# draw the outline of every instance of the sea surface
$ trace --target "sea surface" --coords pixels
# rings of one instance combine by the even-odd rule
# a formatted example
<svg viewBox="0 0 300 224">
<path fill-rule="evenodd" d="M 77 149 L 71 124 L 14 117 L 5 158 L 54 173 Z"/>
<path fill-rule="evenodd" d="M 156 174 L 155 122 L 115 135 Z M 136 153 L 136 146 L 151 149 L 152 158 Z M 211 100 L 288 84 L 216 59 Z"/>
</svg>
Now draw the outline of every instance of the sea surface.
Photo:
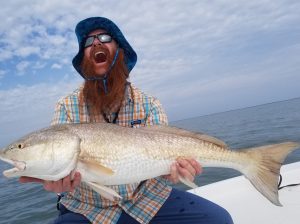
<svg viewBox="0 0 300 224">
<path fill-rule="evenodd" d="M 170 125 L 179 127 L 194 131 L 206 133 L 224 140 L 230 147 L 235 150 L 269 144 L 278 143 L 284 141 L 296 141 L 300 142 L 300 98 L 290 100 L 272 103 L 248 108 L 182 120 L 170 123 Z M 28 223 L 33 224 L 44 223 L 48 223 L 57 216 L 56 205 L 56 195 L 43 190 L 42 186 L 38 184 L 19 184 L 16 179 L 7 179 L 0 175 L 0 224 L 21 224 Z M 213 168 L 205 168 L 202 174 L 196 179 L 196 183 L 200 186 L 239 175 L 239 173 L 229 169 Z M 290 163 L 300 161 L 300 149 L 290 154 L 284 163 Z M 10 167 L 0 161 L 0 172 Z M 177 188 L 186 189 L 183 185 L 176 185 Z"/>
</svg>

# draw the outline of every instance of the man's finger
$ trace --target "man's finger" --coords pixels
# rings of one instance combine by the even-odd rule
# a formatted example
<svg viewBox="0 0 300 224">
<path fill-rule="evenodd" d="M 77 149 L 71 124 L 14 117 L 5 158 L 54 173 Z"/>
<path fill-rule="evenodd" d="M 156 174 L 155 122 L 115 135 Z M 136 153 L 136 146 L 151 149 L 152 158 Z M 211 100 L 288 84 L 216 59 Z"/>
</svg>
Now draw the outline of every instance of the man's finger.
<svg viewBox="0 0 300 224">
<path fill-rule="evenodd" d="M 197 175 L 196 174 L 196 170 L 192 165 L 189 160 L 185 159 L 179 159 L 177 160 L 180 166 L 179 167 L 186 170 L 193 176 Z"/>
<path fill-rule="evenodd" d="M 31 182 L 40 183 L 44 183 L 44 180 L 36 178 L 30 177 L 20 177 L 19 180 L 20 183 L 27 183 Z"/>
<path fill-rule="evenodd" d="M 177 168 L 178 164 L 176 162 L 174 165 L 174 162 L 171 166 L 170 171 L 171 181 L 174 183 L 178 183 L 179 180 Z"/>
<path fill-rule="evenodd" d="M 198 175 L 202 173 L 202 166 L 199 164 L 201 163 L 199 163 L 194 159 L 188 159 L 190 163 L 191 163 L 193 167 L 196 171 L 196 175 Z"/>
<path fill-rule="evenodd" d="M 54 189 L 54 185 L 53 181 L 44 181 L 44 185 L 43 185 L 45 190 L 49 191 L 53 191 Z"/>
<path fill-rule="evenodd" d="M 178 169 L 179 174 L 183 177 L 193 182 L 194 180 L 194 175 L 193 175 L 185 168 L 183 168 L 179 166 Z"/>
<path fill-rule="evenodd" d="M 62 191 L 66 192 L 64 191 L 70 191 L 71 189 L 71 178 L 69 174 L 67 177 L 66 175 L 66 177 L 62 179 Z"/>
<path fill-rule="evenodd" d="M 77 171 L 74 175 L 74 178 L 72 182 L 71 183 L 71 187 L 70 191 L 71 191 L 73 192 L 78 185 L 79 187 L 81 180 L 81 174 L 78 172 Z"/>
</svg>

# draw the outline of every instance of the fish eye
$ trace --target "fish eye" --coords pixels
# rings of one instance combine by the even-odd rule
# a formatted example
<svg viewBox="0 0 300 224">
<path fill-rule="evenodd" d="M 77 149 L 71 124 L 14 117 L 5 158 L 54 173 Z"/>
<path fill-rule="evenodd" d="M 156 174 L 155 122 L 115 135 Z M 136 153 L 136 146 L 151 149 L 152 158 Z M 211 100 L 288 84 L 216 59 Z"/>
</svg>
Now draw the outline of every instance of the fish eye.
<svg viewBox="0 0 300 224">
<path fill-rule="evenodd" d="M 20 143 L 18 145 L 17 143 L 17 148 L 21 149 L 24 148 L 24 144 Z"/>
</svg>

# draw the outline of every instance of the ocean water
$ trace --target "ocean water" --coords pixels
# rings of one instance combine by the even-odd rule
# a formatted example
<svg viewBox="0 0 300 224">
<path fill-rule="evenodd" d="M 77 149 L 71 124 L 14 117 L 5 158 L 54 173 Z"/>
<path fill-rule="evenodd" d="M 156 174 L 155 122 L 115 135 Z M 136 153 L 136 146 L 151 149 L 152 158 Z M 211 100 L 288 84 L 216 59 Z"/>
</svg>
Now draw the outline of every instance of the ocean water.
<svg viewBox="0 0 300 224">
<path fill-rule="evenodd" d="M 290 100 L 262 105 L 248 108 L 193 118 L 169 123 L 170 125 L 179 127 L 194 131 L 207 133 L 223 140 L 234 150 L 258 146 L 260 145 L 278 143 L 284 141 L 296 141 L 300 142 L 300 98 Z M 21 224 L 28 223 L 32 224 L 47 223 L 54 219 L 57 215 L 56 206 L 56 196 L 55 194 L 44 191 L 41 185 L 32 183 L 28 184 L 19 184 L 16 179 L 7 179 L 0 175 L 0 224 Z M 196 183 L 200 186 L 215 182 L 219 180 L 225 179 L 236 176 L 241 174 L 229 169 L 215 168 L 205 168 L 202 174 L 196 179 Z M 285 163 L 300 161 L 300 149 L 290 154 L 286 159 Z M 0 162 L 0 171 L 6 170 L 10 166 Z M 183 185 L 176 185 L 177 188 L 186 189 Z"/>
</svg>

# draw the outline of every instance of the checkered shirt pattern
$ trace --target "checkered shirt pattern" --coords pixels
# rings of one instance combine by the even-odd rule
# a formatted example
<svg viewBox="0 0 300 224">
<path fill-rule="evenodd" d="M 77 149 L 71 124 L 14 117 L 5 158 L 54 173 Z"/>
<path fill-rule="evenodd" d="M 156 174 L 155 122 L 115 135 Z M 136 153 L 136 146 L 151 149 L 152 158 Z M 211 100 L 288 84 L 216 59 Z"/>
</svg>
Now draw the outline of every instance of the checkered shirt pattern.
<svg viewBox="0 0 300 224">
<path fill-rule="evenodd" d="M 75 189 L 74 193 L 69 193 L 61 199 L 61 203 L 69 210 L 83 215 L 89 219 L 93 224 L 100 223 L 108 224 L 117 222 L 123 210 L 139 222 L 144 224 L 149 223 L 167 199 L 171 191 L 171 187 L 167 185 L 167 181 L 161 178 L 155 178 L 143 182 L 133 184 L 108 186 L 117 192 L 122 198 L 111 201 L 104 198 L 83 183 Z M 167 117 L 159 101 L 155 98 L 145 94 L 131 84 L 127 84 L 126 93 L 119 112 L 116 124 L 123 126 L 136 128 L 142 126 L 154 125 L 158 124 L 163 125 L 167 125 Z M 72 123 L 105 122 L 102 115 L 96 116 L 96 120 L 91 120 L 87 108 L 87 104 L 79 104 L 79 95 L 83 87 L 80 87 L 71 94 L 58 101 L 56 107 L 55 114 L 51 124 Z M 114 113 L 108 114 L 108 118 L 111 122 L 116 115 Z"/>
</svg>

